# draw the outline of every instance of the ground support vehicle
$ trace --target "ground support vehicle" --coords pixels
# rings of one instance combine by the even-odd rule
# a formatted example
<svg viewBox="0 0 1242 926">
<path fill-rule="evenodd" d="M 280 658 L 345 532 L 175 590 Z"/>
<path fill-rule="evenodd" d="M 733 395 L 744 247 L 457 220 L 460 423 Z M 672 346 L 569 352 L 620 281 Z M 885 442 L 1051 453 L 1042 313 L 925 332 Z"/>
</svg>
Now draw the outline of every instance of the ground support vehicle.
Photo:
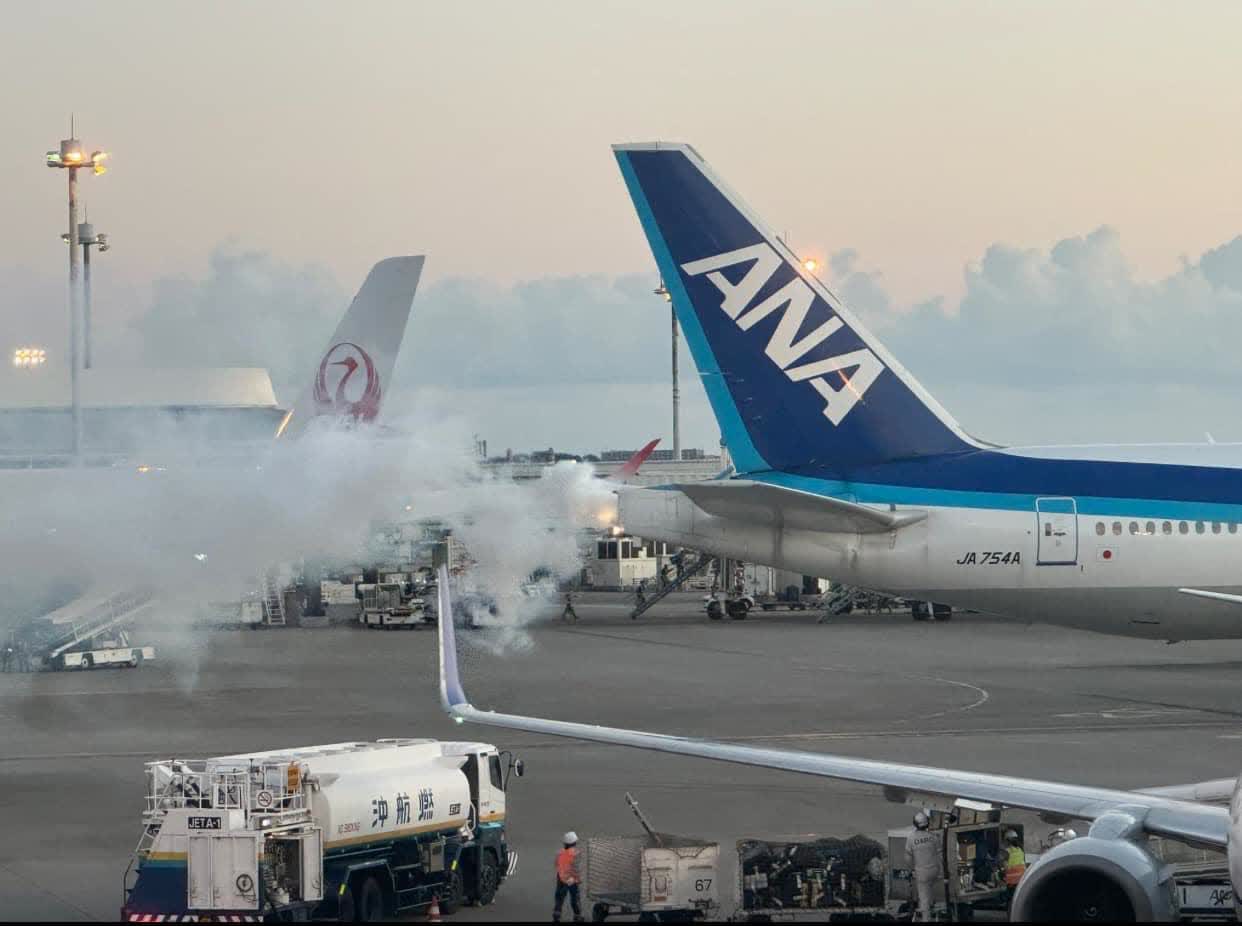
<svg viewBox="0 0 1242 926">
<path fill-rule="evenodd" d="M 736 919 L 747 922 L 888 920 L 894 918 L 887 904 L 887 868 L 884 845 L 857 834 L 847 839 L 814 836 L 782 837 L 767 840 L 745 839 L 737 843 Z"/>
<path fill-rule="evenodd" d="M 584 866 L 585 898 L 595 922 L 603 922 L 611 915 L 636 915 L 640 920 L 681 921 L 706 918 L 718 909 L 719 843 L 655 832 L 645 819 L 631 795 L 625 798 L 645 831 L 642 836 L 614 836 L 592 837 L 587 840 Z"/>
<path fill-rule="evenodd" d="M 1213 922 L 1236 922 L 1233 887 L 1229 872 L 1227 854 L 1216 850 L 1197 848 L 1172 840 L 1153 837 L 1147 842 L 1152 854 L 1169 868 L 1173 877 L 1173 886 L 1178 916 L 1182 922 L 1208 923 Z"/>
<path fill-rule="evenodd" d="M 928 810 L 929 830 L 944 832 L 943 870 L 946 874 L 943 889 L 934 899 L 938 909 L 949 909 L 954 920 L 970 918 L 976 910 L 1007 910 L 1009 893 L 1004 881 L 1006 850 L 1003 834 L 1011 829 L 1023 840 L 1024 832 L 1022 824 L 1002 821 L 1002 810 L 956 806 L 950 811 Z M 889 831 L 890 886 L 889 902 L 895 909 L 911 910 L 915 903 L 910 870 L 906 865 L 905 847 L 911 828 Z M 1027 855 L 1028 866 L 1037 856 Z"/>
<path fill-rule="evenodd" d="M 87 669 L 115 666 L 137 667 L 157 654 L 153 647 L 133 644 L 130 632 L 136 622 L 151 613 L 155 605 L 154 595 L 149 589 L 133 588 L 100 595 L 87 595 L 73 601 L 43 618 L 30 623 L 24 644 L 37 661 L 50 670 Z"/>
<path fill-rule="evenodd" d="M 363 597 L 363 609 L 358 621 L 364 626 L 371 629 L 414 629 L 435 624 L 435 617 L 423 598 L 407 594 L 401 584 L 381 584 L 376 586 Z"/>
<path fill-rule="evenodd" d="M 1181 921 L 1201 923 L 1212 922 L 1237 922 L 1234 900 L 1234 892 L 1226 861 L 1219 862 L 1200 865 L 1179 864 L 1174 866 L 1175 897 Z"/>
<path fill-rule="evenodd" d="M 311 919 L 374 920 L 426 909 L 437 899 L 441 912 L 452 913 L 463 903 L 489 904 L 517 864 L 505 829 L 505 790 L 511 771 L 521 775 L 521 762 L 485 743 L 461 743 L 419 739 L 391 739 L 374 742 L 343 743 L 198 760 L 170 759 L 146 764 L 147 790 L 142 835 L 125 877 L 122 920 L 133 922 L 185 919 L 238 921 Z"/>
<path fill-rule="evenodd" d="M 71 648 L 61 650 L 47 662 L 50 667 L 58 669 L 87 669 L 109 667 L 126 667 L 135 668 L 156 657 L 156 652 L 153 646 L 134 645 L 127 630 L 119 628 L 114 628 L 80 641 Z"/>
</svg>

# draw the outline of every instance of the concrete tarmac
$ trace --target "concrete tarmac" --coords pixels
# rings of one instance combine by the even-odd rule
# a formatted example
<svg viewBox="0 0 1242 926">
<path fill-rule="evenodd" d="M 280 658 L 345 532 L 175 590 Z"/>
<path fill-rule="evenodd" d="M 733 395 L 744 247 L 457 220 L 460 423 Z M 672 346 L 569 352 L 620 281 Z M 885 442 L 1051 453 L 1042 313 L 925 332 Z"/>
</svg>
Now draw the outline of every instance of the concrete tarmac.
<svg viewBox="0 0 1242 926">
<path fill-rule="evenodd" d="M 494 630 L 465 635 L 463 657 L 467 690 L 478 707 L 663 732 L 1116 787 L 1142 787 L 1235 775 L 1242 761 L 1242 709 L 1237 694 L 1242 641 L 1166 645 L 965 614 L 947 623 L 913 623 L 908 615 L 848 616 L 817 626 L 814 614 L 758 614 L 744 622 L 708 622 L 695 595 L 675 596 L 633 622 L 623 595 L 585 594 L 576 602 L 581 621 L 565 626 L 550 611 L 524 641 L 506 641 Z M 726 858 L 739 837 L 791 834 L 872 835 L 909 823 L 911 808 L 887 803 L 869 788 L 799 776 L 450 723 L 438 707 L 435 634 L 341 628 L 149 634 L 161 658 L 138 669 L 0 677 L 0 919 L 116 919 L 123 876 L 140 833 L 144 761 L 174 755 L 190 757 L 385 736 L 480 739 L 512 748 L 526 760 L 527 775 L 510 787 L 509 827 L 520 865 L 491 908 L 462 910 L 458 921 L 547 920 L 552 902 L 552 860 L 562 832 L 573 828 L 582 836 L 638 832 L 622 794 L 631 790 L 658 829 L 719 840 Z M 734 866 L 725 865 L 721 896 L 727 913 L 732 906 Z"/>
</svg>

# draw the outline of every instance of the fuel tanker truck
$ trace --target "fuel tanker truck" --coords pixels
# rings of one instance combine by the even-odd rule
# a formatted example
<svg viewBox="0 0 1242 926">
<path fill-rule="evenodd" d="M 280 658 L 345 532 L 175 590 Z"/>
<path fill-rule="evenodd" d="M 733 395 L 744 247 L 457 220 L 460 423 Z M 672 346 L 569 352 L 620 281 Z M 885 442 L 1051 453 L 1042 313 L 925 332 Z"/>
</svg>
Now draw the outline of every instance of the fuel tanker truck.
<svg viewBox="0 0 1242 926">
<path fill-rule="evenodd" d="M 516 865 L 516 853 L 507 845 L 504 795 L 511 775 L 522 776 L 522 762 L 488 744 L 417 739 L 380 739 L 193 760 L 172 759 L 147 763 L 143 832 L 126 875 L 122 921 L 246 921 L 326 919 L 367 922 L 427 908 L 436 900 L 442 913 L 452 913 L 462 904 L 489 904 Z"/>
</svg>

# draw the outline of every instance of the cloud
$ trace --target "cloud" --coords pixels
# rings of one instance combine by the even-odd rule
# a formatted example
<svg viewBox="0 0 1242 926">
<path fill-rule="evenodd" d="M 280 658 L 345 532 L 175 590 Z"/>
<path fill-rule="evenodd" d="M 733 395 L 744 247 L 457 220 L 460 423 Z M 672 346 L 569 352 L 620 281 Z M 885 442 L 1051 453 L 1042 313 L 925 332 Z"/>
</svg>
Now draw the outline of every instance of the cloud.
<svg viewBox="0 0 1242 926">
<path fill-rule="evenodd" d="M 244 366 L 267 367 L 281 400 L 289 402 L 309 377 L 314 361 L 349 302 L 345 291 L 324 266 L 312 263 L 298 266 L 281 262 L 264 252 L 242 249 L 232 242 L 219 245 L 209 256 L 206 274 L 199 279 L 186 276 L 159 278 L 153 285 L 150 307 L 131 324 L 131 333 L 140 363 L 156 367 L 203 366 Z"/>
<path fill-rule="evenodd" d="M 402 382 L 466 388 L 503 388 L 545 385 L 651 383 L 669 378 L 668 350 L 659 346 L 667 341 L 669 314 L 667 303 L 653 293 L 657 280 L 647 273 L 610 277 L 599 274 L 536 279 L 504 288 L 480 279 L 450 278 L 430 286 L 416 297 L 415 316 L 399 366 Z"/>
<path fill-rule="evenodd" d="M 828 260 L 829 285 L 966 426 L 1001 440 L 1199 439 L 1205 429 L 1228 435 L 1234 416 L 1232 396 L 1242 390 L 1236 345 L 1242 342 L 1242 236 L 1223 243 L 1158 279 L 1144 279 L 1126 258 L 1118 231 L 1103 227 L 1038 249 L 995 243 L 965 267 L 964 295 L 954 303 L 934 294 L 914 303 L 901 303 L 887 290 L 884 274 L 853 249 L 841 249 Z M 424 285 L 418 295 L 393 386 L 389 412 L 433 399 L 437 406 L 465 417 L 494 448 L 543 446 L 587 450 L 669 436 L 669 320 L 667 303 L 653 294 L 655 274 L 553 276 L 504 286 L 479 278 L 452 277 Z M 350 295 L 323 266 L 286 264 L 269 255 L 225 243 L 212 252 L 204 275 L 156 280 L 149 306 L 127 331 L 131 354 L 152 365 L 267 365 L 284 402 L 303 384 Z M 714 448 L 717 430 L 683 343 L 683 443 Z M 27 272 L 5 272 L 13 307 L 36 298 L 46 286 Z"/>
<path fill-rule="evenodd" d="M 859 270 L 853 257 L 831 283 L 900 358 L 962 421 L 979 420 L 1015 439 L 1028 418 L 1038 439 L 1201 439 L 1204 428 L 1233 427 L 1232 397 L 1242 388 L 1242 368 L 1235 347 L 1242 337 L 1242 236 L 1207 252 L 1159 280 L 1142 280 L 1125 257 L 1117 231 L 1105 226 L 1085 235 L 1063 239 L 1045 251 L 994 244 L 965 270 L 965 292 L 958 305 L 947 308 L 936 299 L 912 307 L 895 306 L 874 275 Z"/>
</svg>

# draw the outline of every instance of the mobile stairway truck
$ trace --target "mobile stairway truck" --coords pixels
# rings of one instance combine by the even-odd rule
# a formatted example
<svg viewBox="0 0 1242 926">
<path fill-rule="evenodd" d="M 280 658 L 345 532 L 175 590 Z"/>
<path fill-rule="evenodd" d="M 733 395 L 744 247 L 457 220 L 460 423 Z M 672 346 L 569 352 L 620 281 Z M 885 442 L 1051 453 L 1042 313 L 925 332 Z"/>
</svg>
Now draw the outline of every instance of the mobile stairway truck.
<svg viewBox="0 0 1242 926">
<path fill-rule="evenodd" d="M 344 743 L 197 760 L 167 760 L 148 763 L 143 833 L 126 874 L 122 920 L 131 922 L 216 920 L 237 921 L 332 919 L 343 921 L 373 921 L 427 908 L 437 899 L 441 912 L 452 913 L 463 903 L 489 904 L 516 866 L 516 853 L 507 845 L 504 794 L 512 774 L 522 775 L 522 762 L 490 745 L 417 739 L 386 739 L 375 742 Z"/>
</svg>

